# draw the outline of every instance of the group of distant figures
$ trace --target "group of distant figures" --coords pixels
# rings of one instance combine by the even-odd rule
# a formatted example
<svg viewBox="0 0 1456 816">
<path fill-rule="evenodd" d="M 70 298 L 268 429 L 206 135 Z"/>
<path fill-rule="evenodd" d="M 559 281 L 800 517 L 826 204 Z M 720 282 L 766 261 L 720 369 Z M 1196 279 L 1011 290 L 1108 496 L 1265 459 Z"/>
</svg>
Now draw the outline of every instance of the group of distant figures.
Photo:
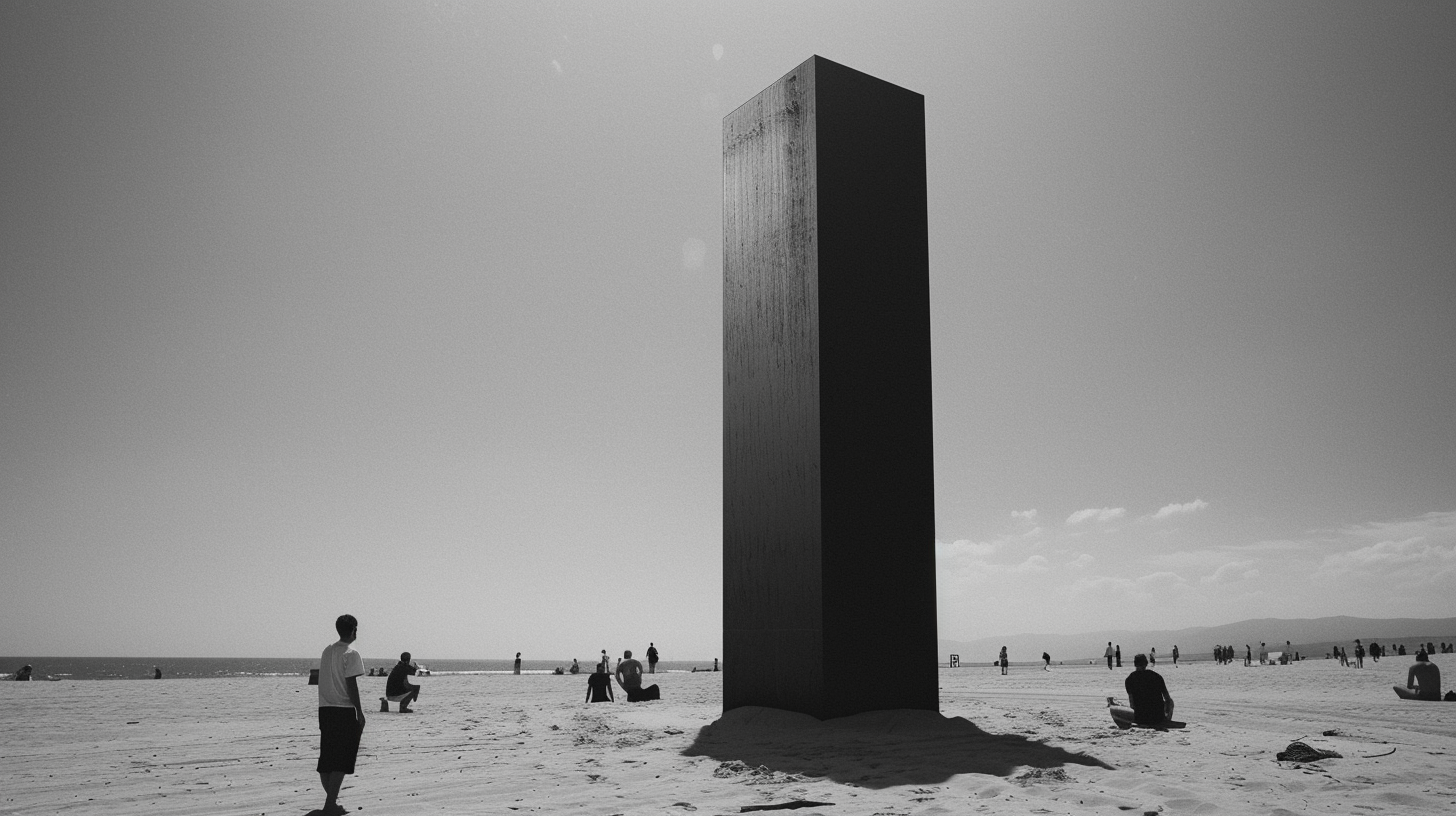
<svg viewBox="0 0 1456 816">
<path fill-rule="evenodd" d="M 1305 659 L 1302 655 L 1293 649 L 1289 641 L 1285 642 L 1283 652 L 1271 652 L 1265 642 L 1261 642 L 1257 655 L 1257 665 L 1287 665 Z M 1213 652 L 1216 664 L 1231 664 L 1239 660 L 1238 651 L 1233 645 L 1215 646 Z M 1255 654 L 1250 645 L 1246 644 L 1242 660 L 1245 667 L 1255 665 Z"/>
<path fill-rule="evenodd" d="M 16 681 L 31 681 L 35 679 L 33 668 L 29 663 L 23 666 L 12 675 L 7 675 L 0 679 Z M 162 671 L 159 667 L 153 666 L 153 675 L 154 679 L 162 679 Z M 47 680 L 55 680 L 60 679 L 55 677 L 46 677 Z"/>
<path fill-rule="evenodd" d="M 1120 644 L 1115 645 L 1109 641 L 1105 650 L 1104 655 L 1109 670 L 1122 667 L 1122 660 Z M 1141 657 L 1149 665 L 1156 665 L 1157 659 L 1156 647 L 1150 647 L 1148 654 L 1139 654 L 1137 657 Z M 1181 653 L 1179 647 L 1174 643 L 1171 652 L 1172 665 L 1177 666 Z M 1136 664 L 1136 656 L 1134 662 Z"/>
<path fill-rule="evenodd" d="M 319 701 L 320 756 L 317 767 L 326 798 L 322 812 L 326 816 L 335 816 L 348 812 L 337 803 L 344 776 L 354 773 L 360 742 L 366 719 L 358 686 L 358 677 L 365 675 L 362 659 L 352 645 L 358 637 L 358 621 L 353 615 L 340 615 L 334 623 L 339 640 L 325 648 L 310 682 L 318 685 Z M 587 702 L 616 701 L 611 682 L 614 677 L 630 702 L 660 700 L 660 687 L 655 684 L 643 686 L 643 665 L 627 650 L 610 676 L 607 652 L 603 649 L 595 671 L 588 677 Z M 388 710 L 388 702 L 398 702 L 400 713 L 412 713 L 410 705 L 419 699 L 421 687 L 408 681 L 409 676 L 425 673 L 413 662 L 410 652 L 402 652 L 398 663 L 389 671 L 381 710 Z M 653 674 L 660 657 L 654 643 L 647 650 L 648 665 L 646 673 Z M 513 673 L 520 675 L 523 656 L 518 651 L 513 662 Z M 573 658 L 570 674 L 579 674 L 581 665 Z M 565 674 L 559 667 L 554 674 Z"/>
</svg>

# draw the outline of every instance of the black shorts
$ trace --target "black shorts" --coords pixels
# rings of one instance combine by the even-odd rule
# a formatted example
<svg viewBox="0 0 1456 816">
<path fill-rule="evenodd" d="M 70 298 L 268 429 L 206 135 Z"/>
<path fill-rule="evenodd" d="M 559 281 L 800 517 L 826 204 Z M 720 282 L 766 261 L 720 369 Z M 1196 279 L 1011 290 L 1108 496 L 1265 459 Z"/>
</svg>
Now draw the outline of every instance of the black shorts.
<svg viewBox="0 0 1456 816">
<path fill-rule="evenodd" d="M 319 707 L 319 725 L 321 734 L 320 755 L 317 768 L 318 773 L 342 772 L 353 775 L 363 728 L 359 723 L 353 708 L 335 707 Z"/>
<path fill-rule="evenodd" d="M 627 698 L 629 702 L 635 702 L 655 700 L 660 700 L 660 688 L 655 684 L 643 688 L 627 689 Z"/>
</svg>

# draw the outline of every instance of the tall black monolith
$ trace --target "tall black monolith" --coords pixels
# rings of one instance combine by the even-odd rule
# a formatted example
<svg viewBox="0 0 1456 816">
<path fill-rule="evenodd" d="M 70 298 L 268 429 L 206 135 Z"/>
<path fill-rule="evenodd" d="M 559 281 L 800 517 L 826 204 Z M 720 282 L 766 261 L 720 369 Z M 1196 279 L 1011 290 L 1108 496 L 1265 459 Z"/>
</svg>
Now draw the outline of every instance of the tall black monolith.
<svg viewBox="0 0 1456 816">
<path fill-rule="evenodd" d="M 924 96 L 814 56 L 724 119 L 724 709 L 758 704 L 827 718 L 880 709 L 938 709 L 934 551 L 933 463 Z"/>
</svg>

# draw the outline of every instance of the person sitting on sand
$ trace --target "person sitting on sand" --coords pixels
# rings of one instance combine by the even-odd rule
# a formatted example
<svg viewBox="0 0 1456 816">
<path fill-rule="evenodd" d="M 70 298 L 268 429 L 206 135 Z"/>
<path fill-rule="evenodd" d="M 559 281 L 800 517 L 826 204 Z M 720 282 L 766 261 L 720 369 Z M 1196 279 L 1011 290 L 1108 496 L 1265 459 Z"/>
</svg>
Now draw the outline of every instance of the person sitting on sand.
<svg viewBox="0 0 1456 816">
<path fill-rule="evenodd" d="M 1403 699 L 1437 701 L 1441 700 L 1440 685 L 1440 672 L 1438 666 L 1429 662 L 1427 653 L 1423 650 L 1417 652 L 1414 663 L 1409 669 L 1406 687 L 1393 686 L 1395 693 Z"/>
<path fill-rule="evenodd" d="M 569 669 L 570 674 L 577 675 L 580 671 L 580 667 L 577 660 L 574 657 L 571 666 Z"/>
<path fill-rule="evenodd" d="M 1163 726 L 1172 720 L 1174 704 L 1161 675 L 1147 668 L 1149 658 L 1140 652 L 1134 659 L 1135 670 L 1124 680 L 1129 699 L 1129 706 L 1114 705 L 1109 697 L 1110 712 L 1117 725 L 1124 730 L 1134 725 Z"/>
<path fill-rule="evenodd" d="M 27 664 L 16 672 L 13 679 L 17 681 L 31 681 L 32 679 L 33 670 L 31 665 Z"/>
<path fill-rule="evenodd" d="M 591 703 L 607 701 L 615 702 L 611 684 L 611 678 L 606 672 L 607 667 L 605 661 L 597 664 L 595 672 L 588 677 L 588 685 L 586 702 Z"/>
<path fill-rule="evenodd" d="M 399 708 L 400 713 L 411 713 L 409 705 L 418 699 L 420 692 L 421 686 L 410 683 L 406 680 L 407 676 L 416 674 L 418 668 L 411 662 L 411 653 L 402 651 L 399 662 L 389 671 L 385 692 L 387 697 L 394 697 L 398 695 L 409 695 L 400 701 Z"/>
<path fill-rule="evenodd" d="M 655 684 L 643 689 L 642 684 L 642 667 L 640 662 L 632 658 L 632 652 L 628 650 L 623 653 L 623 659 L 618 662 L 615 673 L 617 681 L 625 691 L 629 702 L 635 702 L 660 699 L 660 688 Z"/>
</svg>

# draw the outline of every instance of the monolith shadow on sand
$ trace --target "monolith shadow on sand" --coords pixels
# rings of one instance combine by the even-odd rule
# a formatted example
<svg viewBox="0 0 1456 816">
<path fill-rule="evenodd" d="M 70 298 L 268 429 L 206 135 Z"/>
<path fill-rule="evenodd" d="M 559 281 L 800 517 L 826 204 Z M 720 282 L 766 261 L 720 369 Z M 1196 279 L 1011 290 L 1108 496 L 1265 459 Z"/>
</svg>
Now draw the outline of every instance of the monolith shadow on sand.
<svg viewBox="0 0 1456 816">
<path fill-rule="evenodd" d="M 977 773 L 1004 777 L 1023 767 L 1048 769 L 1070 764 L 1112 768 L 1100 760 L 1020 736 L 989 734 L 965 719 L 922 710 L 875 711 L 822 722 L 806 714 L 753 706 L 731 709 L 718 720 L 702 728 L 684 755 L 709 757 L 724 762 L 738 762 L 761 773 L 803 775 L 874 788 L 913 784 L 938 784 L 958 774 Z"/>
</svg>

